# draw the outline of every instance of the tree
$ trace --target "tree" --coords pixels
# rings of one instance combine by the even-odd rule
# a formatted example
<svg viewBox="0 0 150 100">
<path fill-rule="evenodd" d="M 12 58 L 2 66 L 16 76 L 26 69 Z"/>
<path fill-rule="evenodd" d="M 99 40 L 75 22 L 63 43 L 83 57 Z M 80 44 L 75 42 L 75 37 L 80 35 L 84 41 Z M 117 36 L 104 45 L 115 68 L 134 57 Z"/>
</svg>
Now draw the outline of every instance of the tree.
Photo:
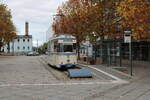
<svg viewBox="0 0 150 100">
<path fill-rule="evenodd" d="M 122 26 L 125 28 L 129 28 L 131 30 L 134 37 L 134 39 L 150 38 L 150 1 L 148 0 L 125 0 L 121 1 L 118 5 L 118 10 L 117 8 L 118 14 L 124 19 L 121 22 Z"/>
<path fill-rule="evenodd" d="M 53 29 L 55 32 L 55 34 L 59 34 L 66 33 L 73 35 L 77 38 L 77 44 L 79 48 L 79 43 L 89 37 L 89 38 L 91 42 L 95 41 L 98 37 L 104 38 L 104 36 L 107 36 L 109 38 L 115 38 L 116 36 L 116 34 L 121 34 L 117 31 L 118 29 L 119 23 L 118 22 L 119 16 L 117 16 L 116 6 L 116 2 L 118 2 L 121 0 L 110 0 L 112 1 L 106 0 L 70 0 L 66 2 L 58 8 L 58 13 L 56 14 L 60 17 L 56 17 L 54 22 L 53 25 Z M 78 51 L 79 53 L 79 50 Z"/>
<path fill-rule="evenodd" d="M 70 0 L 64 4 L 60 7 L 59 6 L 57 17 L 55 18 L 57 18 L 54 23 L 53 25 L 53 29 L 55 32 L 55 34 L 59 34 L 66 33 L 70 34 L 76 37 L 77 38 L 78 56 L 79 54 L 79 50 L 80 46 L 79 44 L 84 38 L 83 32 L 83 28 L 80 22 L 81 20 L 80 15 L 79 17 L 80 11 L 79 9 L 81 8 L 79 4 L 79 1 L 77 0 Z"/>
<path fill-rule="evenodd" d="M 12 21 L 12 18 L 10 10 L 6 7 L 8 6 L 4 4 L 0 4 L 0 49 L 1 51 L 1 47 L 6 44 L 8 44 L 11 40 L 12 42 L 12 40 L 16 35 L 16 29 Z"/>
<path fill-rule="evenodd" d="M 47 50 L 47 47 L 48 43 L 45 43 L 38 48 L 38 52 L 41 54 L 45 54 Z"/>
<path fill-rule="evenodd" d="M 57 17 L 53 25 L 54 32 L 55 31 L 57 31 L 57 34 L 63 33 L 65 32 L 74 35 L 82 41 L 84 39 L 88 36 L 89 37 L 91 37 L 91 42 L 93 39 L 93 32 L 96 37 L 95 38 L 107 36 L 109 37 L 113 35 L 116 33 L 116 29 L 115 27 L 119 24 L 117 21 L 119 17 L 116 13 L 116 2 L 118 2 L 121 0 L 111 0 L 113 1 L 105 0 L 70 0 L 68 1 L 59 7 L 57 16 L 58 15 L 61 15 L 61 17 Z M 79 34 L 79 38 L 78 36 Z"/>
</svg>

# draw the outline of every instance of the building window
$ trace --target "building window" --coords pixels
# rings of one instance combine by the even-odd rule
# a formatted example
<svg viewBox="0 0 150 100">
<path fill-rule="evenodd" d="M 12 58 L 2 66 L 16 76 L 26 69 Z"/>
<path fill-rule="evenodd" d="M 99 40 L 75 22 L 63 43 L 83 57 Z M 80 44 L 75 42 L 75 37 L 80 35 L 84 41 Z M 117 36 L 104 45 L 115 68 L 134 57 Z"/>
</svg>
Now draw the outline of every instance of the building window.
<svg viewBox="0 0 150 100">
<path fill-rule="evenodd" d="M 20 39 L 18 39 L 18 42 L 20 42 Z"/>
<path fill-rule="evenodd" d="M 83 54 L 85 54 L 85 50 L 83 50 Z"/>
<path fill-rule="evenodd" d="M 25 50 L 25 47 L 23 47 L 23 50 Z"/>
<path fill-rule="evenodd" d="M 23 42 L 25 42 L 25 39 L 23 39 Z"/>
<path fill-rule="evenodd" d="M 30 49 L 29 45 L 28 47 L 28 51 Z"/>
<path fill-rule="evenodd" d="M 28 43 L 30 40 L 31 39 L 28 39 Z"/>
<path fill-rule="evenodd" d="M 80 50 L 81 55 L 82 54 L 82 50 Z"/>
<path fill-rule="evenodd" d="M 19 45 L 18 47 L 17 47 L 19 51 L 20 49 Z"/>
</svg>

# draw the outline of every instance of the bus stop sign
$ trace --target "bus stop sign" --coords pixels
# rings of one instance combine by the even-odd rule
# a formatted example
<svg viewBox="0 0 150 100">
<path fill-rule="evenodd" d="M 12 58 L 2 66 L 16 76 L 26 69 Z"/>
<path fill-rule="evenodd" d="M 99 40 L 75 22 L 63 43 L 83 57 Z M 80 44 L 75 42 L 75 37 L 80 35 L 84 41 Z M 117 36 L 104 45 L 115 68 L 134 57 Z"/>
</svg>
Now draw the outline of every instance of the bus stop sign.
<svg viewBox="0 0 150 100">
<path fill-rule="evenodd" d="M 131 43 L 131 34 L 124 34 L 124 43 Z"/>
</svg>

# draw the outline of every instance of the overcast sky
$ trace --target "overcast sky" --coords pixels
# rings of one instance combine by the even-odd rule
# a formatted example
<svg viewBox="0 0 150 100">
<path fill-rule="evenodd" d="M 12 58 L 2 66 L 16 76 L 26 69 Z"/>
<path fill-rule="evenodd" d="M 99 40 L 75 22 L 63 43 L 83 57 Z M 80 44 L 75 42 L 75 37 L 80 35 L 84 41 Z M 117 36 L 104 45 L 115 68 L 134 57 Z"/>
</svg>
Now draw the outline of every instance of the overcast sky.
<svg viewBox="0 0 150 100">
<path fill-rule="evenodd" d="M 7 0 L 5 1 L 8 6 L 11 10 L 12 11 L 13 21 L 17 28 L 18 34 L 25 34 L 24 25 L 25 22 L 28 21 L 30 26 L 29 32 L 32 36 L 33 34 L 33 41 L 34 47 L 36 44 L 37 39 L 41 45 L 46 39 L 46 32 L 51 25 L 54 13 L 55 15 L 56 13 L 56 11 L 59 5 L 61 5 L 65 0 Z"/>
</svg>

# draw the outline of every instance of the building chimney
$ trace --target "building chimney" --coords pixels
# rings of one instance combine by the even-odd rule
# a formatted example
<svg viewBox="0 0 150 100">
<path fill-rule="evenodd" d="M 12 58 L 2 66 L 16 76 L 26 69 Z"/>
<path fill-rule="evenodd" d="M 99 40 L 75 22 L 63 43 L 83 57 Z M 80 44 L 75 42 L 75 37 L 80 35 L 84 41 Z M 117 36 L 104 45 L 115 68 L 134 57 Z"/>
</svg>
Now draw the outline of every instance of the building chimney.
<svg viewBox="0 0 150 100">
<path fill-rule="evenodd" d="M 29 34 L 29 23 L 27 22 L 25 22 L 25 35 L 28 36 Z"/>
</svg>

